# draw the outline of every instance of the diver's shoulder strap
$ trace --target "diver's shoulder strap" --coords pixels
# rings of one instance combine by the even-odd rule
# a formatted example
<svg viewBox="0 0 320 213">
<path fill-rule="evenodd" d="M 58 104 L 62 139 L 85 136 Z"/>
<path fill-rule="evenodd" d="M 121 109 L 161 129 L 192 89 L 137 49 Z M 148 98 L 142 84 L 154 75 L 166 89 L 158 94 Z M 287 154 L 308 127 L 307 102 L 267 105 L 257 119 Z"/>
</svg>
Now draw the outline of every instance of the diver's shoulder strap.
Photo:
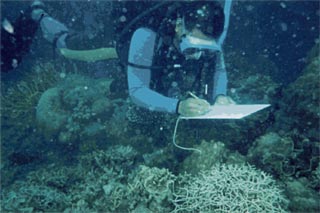
<svg viewBox="0 0 320 213">
<path fill-rule="evenodd" d="M 230 16 L 232 1 L 233 0 L 225 0 L 224 9 L 225 18 L 224 29 L 222 34 L 218 40 L 218 42 L 217 42 L 219 46 L 223 46 L 222 45 L 225 39 L 228 29 L 229 24 Z"/>
</svg>

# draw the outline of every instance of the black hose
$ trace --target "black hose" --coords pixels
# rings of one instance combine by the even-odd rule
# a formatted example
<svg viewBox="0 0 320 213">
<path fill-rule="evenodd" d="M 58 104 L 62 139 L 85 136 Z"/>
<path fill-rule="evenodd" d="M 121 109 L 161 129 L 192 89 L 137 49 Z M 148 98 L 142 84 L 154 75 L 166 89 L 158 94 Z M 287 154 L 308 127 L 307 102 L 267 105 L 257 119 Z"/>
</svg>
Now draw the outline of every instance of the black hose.
<svg viewBox="0 0 320 213">
<path fill-rule="evenodd" d="M 125 27 L 124 28 L 119 35 L 118 38 L 120 38 L 135 24 L 141 19 L 145 16 L 157 9 L 161 7 L 166 4 L 173 3 L 169 1 L 164 1 L 159 3 L 147 10 L 136 17 Z"/>
</svg>

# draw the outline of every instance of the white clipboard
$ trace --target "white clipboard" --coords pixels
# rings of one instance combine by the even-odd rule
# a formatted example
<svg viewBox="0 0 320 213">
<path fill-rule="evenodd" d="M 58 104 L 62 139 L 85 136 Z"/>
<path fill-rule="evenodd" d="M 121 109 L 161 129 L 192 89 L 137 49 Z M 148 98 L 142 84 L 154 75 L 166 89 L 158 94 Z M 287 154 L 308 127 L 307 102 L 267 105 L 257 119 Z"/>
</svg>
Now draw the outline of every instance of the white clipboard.
<svg viewBox="0 0 320 213">
<path fill-rule="evenodd" d="M 255 104 L 251 105 L 214 105 L 210 107 L 210 111 L 203 115 L 197 116 L 180 116 L 180 119 L 240 119 L 245 117 L 270 106 L 270 104 Z"/>
</svg>

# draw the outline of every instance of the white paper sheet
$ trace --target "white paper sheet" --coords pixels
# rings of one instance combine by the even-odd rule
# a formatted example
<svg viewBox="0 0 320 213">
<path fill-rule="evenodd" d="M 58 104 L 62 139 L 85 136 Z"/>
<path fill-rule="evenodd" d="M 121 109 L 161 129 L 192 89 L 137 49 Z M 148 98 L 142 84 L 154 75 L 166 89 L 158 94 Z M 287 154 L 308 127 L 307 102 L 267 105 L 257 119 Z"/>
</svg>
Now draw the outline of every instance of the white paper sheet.
<svg viewBox="0 0 320 213">
<path fill-rule="evenodd" d="M 270 104 L 256 104 L 252 105 L 213 105 L 208 113 L 205 114 L 200 116 L 191 116 L 193 117 L 186 116 L 182 116 L 179 118 L 184 119 L 240 119 L 245 117 L 265 108 L 270 106 Z"/>
</svg>

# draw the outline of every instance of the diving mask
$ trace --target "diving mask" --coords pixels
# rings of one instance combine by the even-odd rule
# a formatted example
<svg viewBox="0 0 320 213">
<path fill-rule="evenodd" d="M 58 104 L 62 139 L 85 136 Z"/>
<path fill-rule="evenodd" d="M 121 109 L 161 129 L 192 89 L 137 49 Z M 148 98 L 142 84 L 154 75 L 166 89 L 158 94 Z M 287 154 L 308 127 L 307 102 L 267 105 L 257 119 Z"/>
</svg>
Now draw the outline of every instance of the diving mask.
<svg viewBox="0 0 320 213">
<path fill-rule="evenodd" d="M 217 51 L 221 51 L 221 47 L 214 41 L 216 40 L 207 40 L 188 35 L 187 35 L 182 38 L 179 47 L 180 45 L 180 50 L 184 56 L 188 59 L 198 59 L 202 56 L 209 57 L 213 56 Z"/>
<path fill-rule="evenodd" d="M 198 60 L 201 56 L 210 57 L 214 55 L 216 51 L 221 51 L 221 46 L 217 44 L 215 40 L 214 39 L 206 40 L 208 39 L 203 39 L 189 35 L 188 36 L 188 32 L 185 27 L 184 19 L 182 19 L 181 22 L 183 29 L 181 41 L 179 45 L 181 53 L 185 55 L 186 59 L 194 59 Z"/>
</svg>

